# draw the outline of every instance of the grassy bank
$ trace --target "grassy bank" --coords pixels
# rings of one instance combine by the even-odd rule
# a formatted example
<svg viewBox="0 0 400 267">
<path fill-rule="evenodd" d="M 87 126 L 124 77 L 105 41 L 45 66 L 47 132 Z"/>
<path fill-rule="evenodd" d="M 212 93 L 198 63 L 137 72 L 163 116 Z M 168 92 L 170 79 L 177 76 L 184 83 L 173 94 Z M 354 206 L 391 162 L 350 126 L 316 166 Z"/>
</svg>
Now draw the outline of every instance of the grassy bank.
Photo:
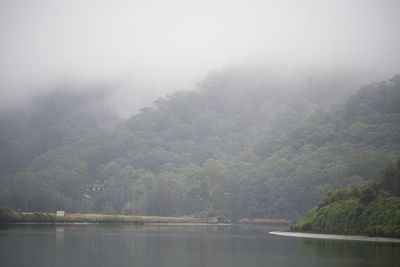
<svg viewBox="0 0 400 267">
<path fill-rule="evenodd" d="M 57 217 L 55 213 L 30 213 L 15 211 L 11 209 L 0 207 L 0 223 L 70 223 L 99 223 L 144 224 L 158 223 L 207 224 L 222 224 L 231 223 L 229 219 L 224 216 L 219 216 L 208 218 L 200 218 L 193 216 L 165 217 L 161 216 L 148 216 L 126 215 L 94 214 L 78 214 L 68 213 L 61 217 Z M 252 225 L 287 225 L 291 224 L 291 221 L 280 219 L 270 219 L 260 218 L 256 219 L 252 218 L 245 218 L 238 221 L 239 224 Z"/>
<path fill-rule="evenodd" d="M 16 211 L 6 208 L 0 208 L 0 223 L 110 223 L 133 224 L 163 223 L 215 223 L 215 221 L 210 220 L 208 221 L 199 219 L 191 216 L 173 217 L 149 216 L 118 215 L 98 214 L 67 214 L 62 217 L 58 217 L 53 213 L 25 213 Z"/>
</svg>

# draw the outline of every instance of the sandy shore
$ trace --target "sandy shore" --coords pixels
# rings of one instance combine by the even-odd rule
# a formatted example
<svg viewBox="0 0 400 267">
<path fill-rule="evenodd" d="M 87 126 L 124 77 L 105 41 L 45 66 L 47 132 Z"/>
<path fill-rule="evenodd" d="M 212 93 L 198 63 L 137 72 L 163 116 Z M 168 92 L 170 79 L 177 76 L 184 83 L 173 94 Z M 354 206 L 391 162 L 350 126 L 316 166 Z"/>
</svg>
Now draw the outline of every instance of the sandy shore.
<svg viewBox="0 0 400 267">
<path fill-rule="evenodd" d="M 396 243 L 400 243 L 400 239 L 393 238 L 375 237 L 360 236 L 352 235 L 345 235 L 323 234 L 307 233 L 295 232 L 285 232 L 273 231 L 268 234 L 282 236 L 294 237 L 307 238 L 320 239 L 341 240 L 357 241 L 374 242 Z"/>
</svg>

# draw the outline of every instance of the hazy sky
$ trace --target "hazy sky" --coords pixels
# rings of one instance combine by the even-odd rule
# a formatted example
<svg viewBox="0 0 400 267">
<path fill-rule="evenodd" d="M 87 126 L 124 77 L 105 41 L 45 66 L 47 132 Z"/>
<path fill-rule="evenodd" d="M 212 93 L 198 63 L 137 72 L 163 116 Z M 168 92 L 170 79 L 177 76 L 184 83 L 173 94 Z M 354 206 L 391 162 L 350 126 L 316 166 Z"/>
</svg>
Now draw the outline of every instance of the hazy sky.
<svg viewBox="0 0 400 267">
<path fill-rule="evenodd" d="M 101 82 L 121 82 L 125 92 L 129 91 L 134 103 L 146 103 L 155 97 L 179 89 L 190 88 L 210 71 L 232 64 L 256 63 L 291 69 L 310 67 L 340 69 L 362 69 L 385 79 L 400 71 L 400 0 L 275 0 L 201 0 L 196 1 L 184 0 L 64 0 L 0 0 L 0 88 L 4 105 L 19 96 L 41 88 L 46 84 L 60 81 Z"/>
</svg>

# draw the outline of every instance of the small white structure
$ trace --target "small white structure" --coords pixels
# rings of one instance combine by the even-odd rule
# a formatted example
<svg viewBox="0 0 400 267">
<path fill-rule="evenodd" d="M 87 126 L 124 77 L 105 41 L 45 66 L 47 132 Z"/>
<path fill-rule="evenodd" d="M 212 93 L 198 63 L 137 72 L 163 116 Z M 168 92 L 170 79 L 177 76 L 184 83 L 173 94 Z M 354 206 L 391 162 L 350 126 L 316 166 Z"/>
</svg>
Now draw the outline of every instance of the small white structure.
<svg viewBox="0 0 400 267">
<path fill-rule="evenodd" d="M 57 209 L 56 214 L 56 216 L 59 217 L 64 217 L 65 215 L 65 211 L 58 211 Z"/>
</svg>

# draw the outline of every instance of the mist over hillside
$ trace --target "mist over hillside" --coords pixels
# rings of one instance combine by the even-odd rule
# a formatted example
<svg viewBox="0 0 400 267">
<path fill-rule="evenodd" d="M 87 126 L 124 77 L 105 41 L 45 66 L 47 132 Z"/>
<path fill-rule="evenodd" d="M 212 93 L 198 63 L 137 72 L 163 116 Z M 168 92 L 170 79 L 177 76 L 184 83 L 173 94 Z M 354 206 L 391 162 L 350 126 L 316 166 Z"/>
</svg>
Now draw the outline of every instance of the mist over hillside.
<svg viewBox="0 0 400 267">
<path fill-rule="evenodd" d="M 159 99 L 128 119 L 119 119 L 109 105 L 109 90 L 56 90 L 33 98 L 30 105 L 18 113 L 3 113 L 1 120 L 1 185 L 0 200 L 1 204 L 28 211 L 48 211 L 64 209 L 70 212 L 97 212 L 160 215 L 186 215 L 195 214 L 201 216 L 224 215 L 234 220 L 246 217 L 267 217 L 298 218 L 319 201 L 321 195 L 329 189 L 352 184 L 361 184 L 370 180 L 391 160 L 400 155 L 400 94 L 399 75 L 388 81 L 371 84 L 355 91 L 349 98 L 338 89 L 349 81 L 335 79 L 324 82 L 324 93 L 315 93 L 322 83 L 296 83 L 241 69 L 232 68 L 223 72 L 211 74 L 199 84 L 197 90 L 180 91 Z M 91 185 L 100 185 L 101 191 L 91 191 Z"/>
<path fill-rule="evenodd" d="M 308 81 L 326 88 L 325 82 L 335 76 L 340 81 L 353 79 L 352 86 L 338 87 L 334 90 L 353 90 L 360 85 L 387 79 L 398 73 L 400 68 L 400 56 L 398 50 L 400 43 L 398 32 L 400 3 L 396 0 L 352 0 L 348 1 L 280 0 L 205 0 L 201 1 L 171 0 L 167 2 L 158 0 L 123 0 L 83 1 L 19 0 L 11 1 L 6 0 L 0 2 L 0 90 L 1 94 L 0 109 L 11 108 L 28 101 L 31 96 L 51 90 L 60 83 L 78 84 L 80 90 L 93 85 L 114 83 L 113 89 L 116 102 L 115 108 L 126 118 L 151 103 L 155 99 L 178 90 L 194 90 L 196 83 L 204 79 L 209 71 L 220 71 L 231 66 L 238 66 L 245 69 L 255 65 L 266 73 L 275 73 L 288 82 L 299 85 L 307 81 L 296 82 L 309 76 Z"/>
<path fill-rule="evenodd" d="M 158 266 L 168 267 L 191 266 L 213 267 L 300 266 L 397 266 L 400 259 L 400 205 L 400 0 L 33 0 L 0 0 L 0 266 L 52 267 L 57 266 Z M 340 240 L 306 240 L 302 238 L 335 239 Z"/>
<path fill-rule="evenodd" d="M 33 1 L 0 1 L 0 154 L 0 205 L 28 211 L 51 211 L 62 209 L 67 211 L 162 215 L 195 215 L 200 216 L 224 215 L 233 220 L 249 217 L 299 218 L 331 188 L 362 184 L 372 179 L 376 173 L 399 154 L 399 99 L 400 39 L 398 32 L 400 3 L 394 0 L 349 1 L 279 0 L 206 0 L 202 1 L 172 0 L 55 1 L 43 0 Z"/>
</svg>

